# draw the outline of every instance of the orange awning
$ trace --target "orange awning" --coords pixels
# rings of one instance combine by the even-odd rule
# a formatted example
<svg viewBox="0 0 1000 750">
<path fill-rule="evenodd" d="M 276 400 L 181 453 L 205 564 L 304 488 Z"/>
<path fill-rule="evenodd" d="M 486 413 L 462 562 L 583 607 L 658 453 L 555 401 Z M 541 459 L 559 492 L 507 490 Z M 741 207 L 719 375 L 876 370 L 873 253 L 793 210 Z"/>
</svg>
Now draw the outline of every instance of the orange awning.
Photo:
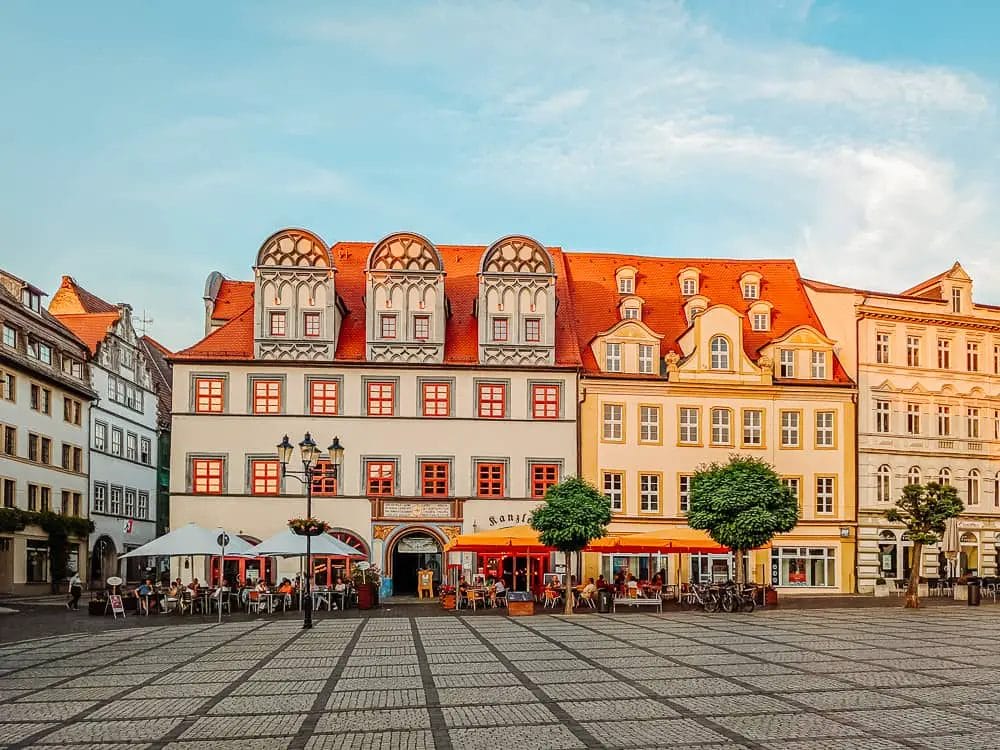
<svg viewBox="0 0 1000 750">
<path fill-rule="evenodd" d="M 652 554 L 659 553 L 703 553 L 718 554 L 729 553 L 729 549 L 717 543 L 704 531 L 678 526 L 667 526 L 636 533 L 610 535 L 594 541 L 587 547 L 587 551 L 600 552 L 607 554 L 628 553 Z"/>
<path fill-rule="evenodd" d="M 471 534 L 465 534 L 454 537 L 443 549 L 447 552 L 468 551 L 486 553 L 508 553 L 512 554 L 541 553 L 549 552 L 553 549 L 544 545 L 539 540 L 537 531 L 525 525 L 498 529 L 493 529 Z"/>
</svg>

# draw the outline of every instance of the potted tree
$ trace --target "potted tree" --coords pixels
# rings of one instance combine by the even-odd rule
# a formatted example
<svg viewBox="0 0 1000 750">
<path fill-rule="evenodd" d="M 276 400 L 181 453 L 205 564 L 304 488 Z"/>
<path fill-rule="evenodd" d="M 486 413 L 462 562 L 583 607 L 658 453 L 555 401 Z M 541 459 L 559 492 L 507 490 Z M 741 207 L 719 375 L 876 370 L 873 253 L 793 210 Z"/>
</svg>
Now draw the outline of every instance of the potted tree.
<svg viewBox="0 0 1000 750">
<path fill-rule="evenodd" d="M 880 577 L 876 579 L 874 589 L 874 596 L 877 598 L 887 598 L 889 595 L 889 587 L 885 578 Z"/>
<path fill-rule="evenodd" d="M 351 577 L 358 594 L 358 609 L 370 609 L 378 605 L 378 594 L 381 578 L 379 569 L 365 561 L 356 563 L 352 566 Z"/>
</svg>

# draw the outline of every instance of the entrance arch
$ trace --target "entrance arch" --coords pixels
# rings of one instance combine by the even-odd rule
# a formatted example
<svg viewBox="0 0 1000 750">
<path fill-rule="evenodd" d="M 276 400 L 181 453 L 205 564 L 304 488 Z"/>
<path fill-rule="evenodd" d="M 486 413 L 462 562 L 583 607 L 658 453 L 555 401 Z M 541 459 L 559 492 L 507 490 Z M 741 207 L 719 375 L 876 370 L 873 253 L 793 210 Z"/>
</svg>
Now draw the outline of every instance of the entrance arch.
<svg viewBox="0 0 1000 750">
<path fill-rule="evenodd" d="M 91 580 L 99 583 L 102 588 L 107 578 L 118 574 L 118 553 L 114 541 L 106 535 L 101 535 L 95 542 L 91 558 Z"/>
<path fill-rule="evenodd" d="M 421 569 L 432 569 L 435 585 L 439 585 L 443 578 L 443 547 L 447 540 L 439 530 L 426 526 L 409 526 L 398 531 L 388 542 L 386 548 L 384 569 L 386 576 L 392 580 L 392 595 L 415 595 L 417 587 L 417 571 Z"/>
</svg>

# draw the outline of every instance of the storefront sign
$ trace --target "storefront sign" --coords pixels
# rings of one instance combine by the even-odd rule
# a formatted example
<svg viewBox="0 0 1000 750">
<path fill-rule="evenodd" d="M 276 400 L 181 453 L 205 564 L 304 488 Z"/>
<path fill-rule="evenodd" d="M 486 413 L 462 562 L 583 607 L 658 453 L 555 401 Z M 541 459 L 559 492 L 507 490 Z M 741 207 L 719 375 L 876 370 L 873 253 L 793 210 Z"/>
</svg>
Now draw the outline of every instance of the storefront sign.
<svg viewBox="0 0 1000 750">
<path fill-rule="evenodd" d="M 519 525 L 525 525 L 529 523 L 531 515 L 530 513 L 524 513 L 520 514 L 505 514 L 489 515 L 488 521 L 490 528 L 496 528 Z"/>
<path fill-rule="evenodd" d="M 109 604 L 112 610 L 113 618 L 117 619 L 119 613 L 125 619 L 125 611 L 123 605 L 122 596 L 115 594 L 109 595 Z"/>
<path fill-rule="evenodd" d="M 448 502 L 437 503 L 429 502 L 390 502 L 382 503 L 382 516 L 389 518 L 451 518 L 453 514 L 452 504 Z"/>
</svg>

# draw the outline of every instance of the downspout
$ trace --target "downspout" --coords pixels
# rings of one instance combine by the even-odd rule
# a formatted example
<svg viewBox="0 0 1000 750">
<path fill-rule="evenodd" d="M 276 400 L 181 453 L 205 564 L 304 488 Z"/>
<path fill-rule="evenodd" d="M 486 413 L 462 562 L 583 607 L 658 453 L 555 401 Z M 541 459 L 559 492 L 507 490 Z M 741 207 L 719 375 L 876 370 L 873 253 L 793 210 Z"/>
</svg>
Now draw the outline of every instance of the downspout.
<svg viewBox="0 0 1000 750">
<path fill-rule="evenodd" d="M 575 426 L 576 448 L 576 473 L 577 477 L 582 477 L 582 431 L 581 426 L 582 404 L 585 397 L 585 390 L 582 383 L 582 372 L 581 368 L 577 368 L 576 374 L 578 390 L 578 396 L 576 400 L 576 422 Z M 582 581 L 583 573 L 583 553 L 578 551 L 575 556 L 577 582 Z"/>
<path fill-rule="evenodd" d="M 860 431 L 859 397 L 860 393 L 860 325 L 861 317 L 860 313 L 856 312 L 855 321 L 855 364 L 856 368 L 855 391 L 851 398 L 855 406 L 854 415 L 854 437 L 855 441 L 853 458 L 855 471 L 855 526 L 854 569 L 854 593 L 859 593 L 860 530 L 860 443 L 859 439 Z"/>
</svg>

